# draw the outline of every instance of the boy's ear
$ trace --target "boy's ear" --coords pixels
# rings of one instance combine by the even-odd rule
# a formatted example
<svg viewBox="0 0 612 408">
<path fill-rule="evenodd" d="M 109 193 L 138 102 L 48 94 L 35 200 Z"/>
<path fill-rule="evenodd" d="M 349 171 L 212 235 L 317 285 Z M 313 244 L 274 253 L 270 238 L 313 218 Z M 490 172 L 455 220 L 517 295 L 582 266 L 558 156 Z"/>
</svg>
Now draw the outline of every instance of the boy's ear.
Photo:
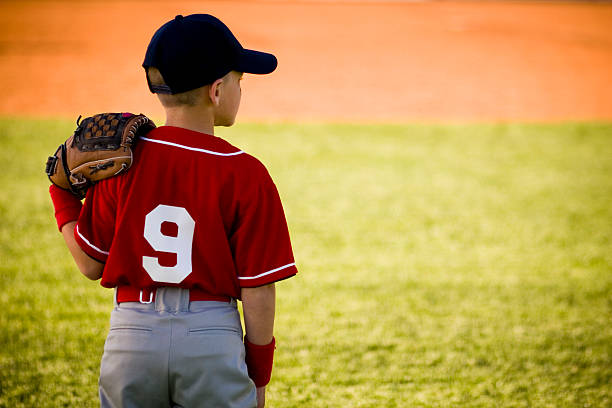
<svg viewBox="0 0 612 408">
<path fill-rule="evenodd" d="M 210 85 L 209 90 L 209 97 L 211 101 L 214 106 L 219 106 L 222 91 L 222 87 L 223 79 L 221 78 L 215 81 Z"/>
</svg>

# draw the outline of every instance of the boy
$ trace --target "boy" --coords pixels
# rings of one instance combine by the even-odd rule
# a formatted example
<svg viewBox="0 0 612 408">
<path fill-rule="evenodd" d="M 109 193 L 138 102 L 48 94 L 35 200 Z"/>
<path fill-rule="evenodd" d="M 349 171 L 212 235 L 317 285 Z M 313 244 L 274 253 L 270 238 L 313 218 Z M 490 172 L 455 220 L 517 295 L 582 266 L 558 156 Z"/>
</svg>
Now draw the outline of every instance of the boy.
<svg viewBox="0 0 612 408">
<path fill-rule="evenodd" d="M 150 91 L 157 94 L 166 112 L 166 126 L 158 127 L 140 139 L 134 150 L 135 162 L 127 173 L 101 181 L 88 190 L 84 206 L 71 194 L 52 185 L 50 189 L 58 226 L 80 271 L 91 280 L 101 279 L 101 286 L 116 288 L 115 306 L 101 364 L 99 387 L 102 407 L 264 407 L 265 389 L 271 375 L 274 344 L 275 282 L 297 274 L 279 195 L 265 167 L 256 159 L 213 135 L 215 126 L 232 126 L 241 98 L 240 80 L 243 72 L 265 74 L 273 72 L 277 64 L 274 55 L 244 49 L 220 19 L 201 15 L 179 16 L 163 25 L 152 37 L 143 63 Z M 246 334 L 243 344 L 242 329 L 235 299 L 242 299 Z"/>
</svg>

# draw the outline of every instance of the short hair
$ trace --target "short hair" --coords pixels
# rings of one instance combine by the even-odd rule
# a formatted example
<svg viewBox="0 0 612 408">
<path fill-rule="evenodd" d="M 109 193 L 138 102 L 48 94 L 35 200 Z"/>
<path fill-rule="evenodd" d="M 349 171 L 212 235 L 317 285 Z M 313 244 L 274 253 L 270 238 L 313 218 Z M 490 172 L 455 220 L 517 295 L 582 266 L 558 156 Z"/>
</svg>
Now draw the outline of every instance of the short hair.
<svg viewBox="0 0 612 408">
<path fill-rule="evenodd" d="M 174 94 L 156 94 L 164 107 L 193 106 L 197 105 L 201 96 L 200 88 L 196 88 L 185 92 Z M 165 81 L 160 71 L 154 67 L 147 67 L 147 75 L 151 85 L 166 85 Z"/>
</svg>

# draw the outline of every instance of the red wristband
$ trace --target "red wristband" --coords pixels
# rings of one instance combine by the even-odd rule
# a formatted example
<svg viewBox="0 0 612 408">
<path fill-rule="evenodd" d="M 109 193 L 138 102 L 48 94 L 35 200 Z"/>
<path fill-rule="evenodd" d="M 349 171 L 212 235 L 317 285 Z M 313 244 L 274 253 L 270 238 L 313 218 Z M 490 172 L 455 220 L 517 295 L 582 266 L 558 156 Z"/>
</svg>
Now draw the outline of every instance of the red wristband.
<svg viewBox="0 0 612 408">
<path fill-rule="evenodd" d="M 78 198 L 68 191 L 60 188 L 53 184 L 49 187 L 49 191 L 55 212 L 55 216 L 59 231 L 66 223 L 78 220 L 79 215 L 82 207 L 82 203 Z"/>
<path fill-rule="evenodd" d="M 275 347 L 275 337 L 268 345 L 256 345 L 247 341 L 246 336 L 244 341 L 246 353 L 246 358 L 245 358 L 249 376 L 253 381 L 257 387 L 261 387 L 265 386 L 269 383 L 271 376 L 273 364 L 273 359 Z"/>
</svg>

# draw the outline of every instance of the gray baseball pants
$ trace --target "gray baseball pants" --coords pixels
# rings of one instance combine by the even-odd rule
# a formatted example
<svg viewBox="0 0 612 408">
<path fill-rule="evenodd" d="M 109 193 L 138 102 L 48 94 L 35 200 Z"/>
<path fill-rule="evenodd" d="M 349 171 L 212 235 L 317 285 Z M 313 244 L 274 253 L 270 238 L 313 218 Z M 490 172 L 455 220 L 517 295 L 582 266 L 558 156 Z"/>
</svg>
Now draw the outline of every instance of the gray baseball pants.
<svg viewBox="0 0 612 408">
<path fill-rule="evenodd" d="M 134 302 L 116 303 L 111 315 L 110 329 L 104 348 L 100 371 L 99 388 L 101 407 L 125 408 L 138 407 L 148 408 L 163 407 L 250 407 L 256 407 L 256 391 L 253 383 L 248 376 L 242 339 L 242 329 L 235 299 L 231 302 L 199 301 L 189 302 L 188 290 L 167 287 L 158 289 L 155 301 L 149 304 Z"/>
</svg>

